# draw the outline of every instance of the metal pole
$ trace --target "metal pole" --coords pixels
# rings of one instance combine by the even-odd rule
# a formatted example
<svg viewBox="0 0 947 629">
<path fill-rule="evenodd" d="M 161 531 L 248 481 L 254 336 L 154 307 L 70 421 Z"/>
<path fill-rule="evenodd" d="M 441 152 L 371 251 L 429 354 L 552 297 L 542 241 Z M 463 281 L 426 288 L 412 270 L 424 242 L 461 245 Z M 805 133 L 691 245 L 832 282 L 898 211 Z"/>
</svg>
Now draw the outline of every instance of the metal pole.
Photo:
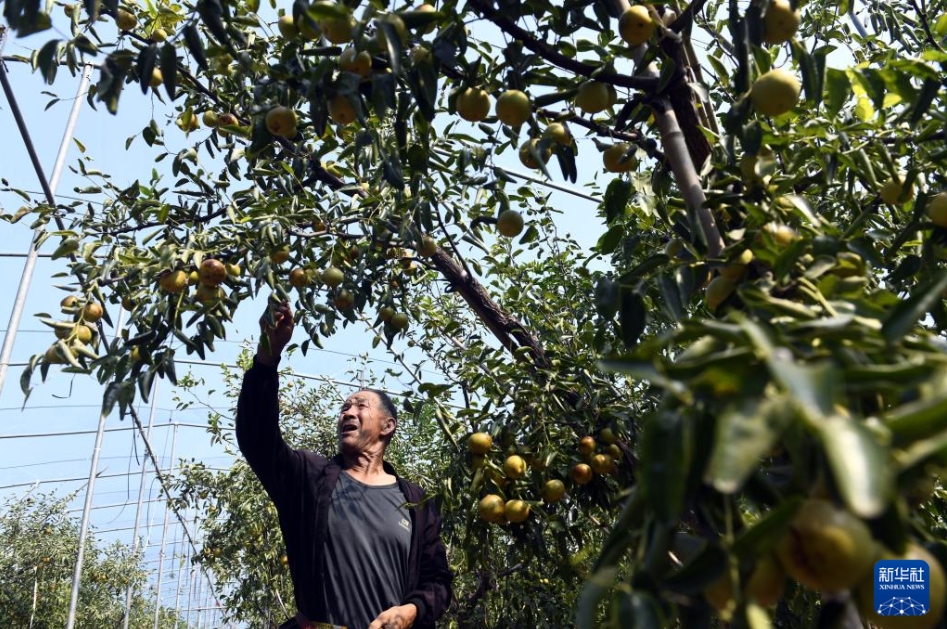
<svg viewBox="0 0 947 629">
<path fill-rule="evenodd" d="M 196 596 L 198 608 L 196 609 L 197 613 L 197 621 L 196 625 L 198 628 L 200 623 L 202 602 L 201 603 L 203 581 L 199 573 L 196 588 Z"/>
<path fill-rule="evenodd" d="M 194 592 L 194 579 L 195 565 L 192 564 L 189 572 L 188 585 L 188 593 L 186 611 L 185 627 L 189 627 L 190 623 L 192 604 L 192 596 Z"/>
<path fill-rule="evenodd" d="M 134 554 L 139 549 L 139 536 L 140 520 L 146 484 L 146 475 L 148 464 L 148 457 L 142 457 L 141 474 L 139 491 L 135 514 L 133 534 L 132 553 Z M 154 379 L 151 394 L 151 402 L 149 414 L 148 425 L 146 431 L 146 435 L 150 438 L 154 420 L 156 408 L 158 379 Z M 123 629 L 128 629 L 130 620 L 130 612 L 134 587 L 132 583 L 127 587 L 123 626 Z"/>
<path fill-rule="evenodd" d="M 85 547 L 91 511 L 94 489 L 102 443 L 107 417 L 106 413 L 101 413 L 96 434 L 86 491 L 83 513 L 81 520 L 76 561 L 72 582 L 66 629 L 72 629 L 75 625 L 79 591 L 84 558 Z M 120 311 L 117 320 L 116 330 L 120 331 L 123 325 L 124 311 Z"/>
<path fill-rule="evenodd" d="M 177 576 L 178 574 L 175 599 L 175 619 L 174 624 L 176 629 L 180 615 L 180 605 L 182 580 L 182 569 L 186 564 L 188 555 L 186 551 L 183 551 L 178 564 Z M 177 535 L 176 547 L 180 553 L 185 548 L 183 542 L 183 535 L 179 527 Z"/>
<path fill-rule="evenodd" d="M 163 572 L 165 557 L 165 547 L 168 530 L 170 515 L 170 507 L 166 506 L 164 517 L 163 529 L 159 554 L 159 561 L 155 601 L 155 611 L 153 629 L 158 629 L 161 606 L 161 595 Z M 170 458 L 172 463 L 168 467 L 173 470 L 173 466 L 177 429 L 175 424 L 172 434 L 172 441 Z M 166 497 L 170 500 L 170 496 Z"/>
<path fill-rule="evenodd" d="M 0 61 L 0 82 L 41 184 L 47 201 L 51 205 L 55 205 L 54 193 L 58 185 L 80 110 L 85 99 L 81 96 L 87 89 L 91 76 L 92 66 L 88 64 L 84 66 L 72 109 L 69 116 L 50 180 L 47 184 L 43 170 L 29 136 L 25 121 L 16 102 L 4 65 Z M 2 392 L 19 324 L 23 311 L 38 256 L 36 244 L 45 229 L 37 228 L 34 232 L 33 237 L 20 280 L 3 343 L 0 349 L 0 392 Z M 5 41 L 6 28 L 0 41 L 0 51 Z"/>
<path fill-rule="evenodd" d="M 37 608 L 38 600 L 38 569 L 34 566 L 34 581 L 31 612 L 29 624 L 29 629 L 33 629 L 36 612 Z"/>
</svg>

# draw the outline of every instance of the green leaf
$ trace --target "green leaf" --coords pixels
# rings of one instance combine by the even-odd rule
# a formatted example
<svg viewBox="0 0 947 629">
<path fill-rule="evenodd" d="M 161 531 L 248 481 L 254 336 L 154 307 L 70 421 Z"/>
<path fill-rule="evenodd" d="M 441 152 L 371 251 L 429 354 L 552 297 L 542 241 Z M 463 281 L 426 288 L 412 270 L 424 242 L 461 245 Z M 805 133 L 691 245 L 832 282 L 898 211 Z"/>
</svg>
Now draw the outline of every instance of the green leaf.
<svg viewBox="0 0 947 629">
<path fill-rule="evenodd" d="M 927 461 L 932 457 L 937 457 L 936 462 L 938 466 L 942 465 L 944 453 L 947 453 L 947 429 L 945 431 L 930 438 L 919 441 L 904 449 L 896 458 L 899 470 L 902 471 L 907 471 Z M 925 471 L 925 476 L 930 472 Z"/>
<path fill-rule="evenodd" d="M 207 59 L 202 40 L 196 25 L 192 21 L 184 26 L 182 30 L 187 48 L 200 68 L 206 71 L 208 67 Z"/>
<path fill-rule="evenodd" d="M 157 374 L 157 371 L 153 368 L 144 368 L 139 374 L 138 381 L 139 391 L 143 401 L 148 402 L 152 387 L 154 378 Z"/>
<path fill-rule="evenodd" d="M 172 384 L 177 385 L 177 380 L 175 368 L 174 351 L 170 349 L 167 349 L 164 355 L 162 363 L 166 374 L 169 380 Z M 189 340 L 189 344 L 193 344 Z"/>
<path fill-rule="evenodd" d="M 601 369 L 607 371 L 627 374 L 656 386 L 667 390 L 678 396 L 683 396 L 687 394 L 687 387 L 683 384 L 667 377 L 662 373 L 650 362 L 625 359 L 600 360 L 598 364 Z"/>
<path fill-rule="evenodd" d="M 597 281 L 594 291 L 593 300 L 596 311 L 603 319 L 612 319 L 619 309 L 619 302 L 620 288 L 619 283 L 609 276 L 603 276 Z"/>
<path fill-rule="evenodd" d="M 717 420 L 714 448 L 706 473 L 706 480 L 719 491 L 728 495 L 739 491 L 748 477 L 757 469 L 761 459 L 770 451 L 794 417 L 791 400 L 784 394 L 775 397 L 759 399 L 749 398 L 724 410 Z"/>
<path fill-rule="evenodd" d="M 822 77 L 813 58 L 808 52 L 803 44 L 798 39 L 794 38 L 791 43 L 793 55 L 797 62 L 801 71 L 803 87 L 807 101 L 811 101 L 813 107 L 818 108 L 822 99 Z"/>
<path fill-rule="evenodd" d="M 629 604 L 632 614 L 632 625 L 627 624 L 627 618 L 622 618 L 620 622 L 622 627 L 631 627 L 635 629 L 663 629 L 669 625 L 661 612 L 658 602 L 651 593 L 639 589 L 623 594 L 629 598 Z"/>
<path fill-rule="evenodd" d="M 576 156 L 571 147 L 557 144 L 554 147 L 554 153 L 560 166 L 560 170 L 565 180 L 575 183 L 578 175 L 577 171 Z"/>
<path fill-rule="evenodd" d="M 398 31 L 395 26 L 388 20 L 383 18 L 379 20 L 376 20 L 376 24 L 383 34 L 389 58 L 391 62 L 392 73 L 398 76 L 401 72 L 400 60 L 403 55 L 403 44 Z"/>
<path fill-rule="evenodd" d="M 117 111 L 118 107 L 118 103 L 124 84 L 124 80 L 128 70 L 127 65 L 114 53 L 108 56 L 104 64 L 100 69 L 100 80 L 98 84 L 98 99 L 106 104 L 108 111 L 114 115 Z"/>
<path fill-rule="evenodd" d="M 156 63 L 158 52 L 156 43 L 152 43 L 140 50 L 136 63 L 136 70 L 141 89 L 143 94 L 147 93 Z"/>
<path fill-rule="evenodd" d="M 933 32 L 940 37 L 944 37 L 947 33 L 947 14 L 943 14 L 937 18 L 933 27 Z"/>
<path fill-rule="evenodd" d="M 882 326 L 882 334 L 889 343 L 894 343 L 898 342 L 911 331 L 921 318 L 926 315 L 937 302 L 942 299 L 942 295 L 947 288 L 947 272 L 941 271 L 941 275 L 925 286 L 917 288 L 911 296 L 894 307 Z"/>
<path fill-rule="evenodd" d="M 122 391 L 122 382 L 117 382 L 113 381 L 107 385 L 103 398 L 102 410 L 102 414 L 108 416 L 114 408 L 115 404 L 120 398 Z"/>
<path fill-rule="evenodd" d="M 425 30 L 429 25 L 438 23 L 446 17 L 445 14 L 438 11 L 425 11 L 411 10 L 397 13 L 408 29 Z"/>
<path fill-rule="evenodd" d="M 871 391 L 880 393 L 887 391 L 899 393 L 906 387 L 912 388 L 931 378 L 932 367 L 930 364 L 900 363 L 898 364 L 864 365 L 853 365 L 844 367 L 844 379 L 846 388 L 855 391 Z"/>
<path fill-rule="evenodd" d="M 97 19 L 99 15 L 101 4 L 100 0 L 82 0 L 87 13 L 94 22 Z"/>
<path fill-rule="evenodd" d="M 909 123 L 912 127 L 916 127 L 925 114 L 929 111 L 931 105 L 939 92 L 941 88 L 941 81 L 929 78 L 924 80 L 920 93 L 914 102 L 911 112 Z"/>
<path fill-rule="evenodd" d="M 662 304 L 664 309 L 673 320 L 678 321 L 684 317 L 685 313 L 678 288 L 677 282 L 668 273 L 662 273 L 658 278 L 658 283 L 662 296 Z"/>
<path fill-rule="evenodd" d="M 597 615 L 597 608 L 603 597 L 612 587 L 618 575 L 618 567 L 609 566 L 597 570 L 586 580 L 578 597 L 576 622 L 578 629 L 594 629 Z"/>
<path fill-rule="evenodd" d="M 32 390 L 31 383 L 32 375 L 35 368 L 35 364 L 32 360 L 23 371 L 20 378 L 20 383 L 21 391 L 24 395 L 24 407 L 29 396 Z"/>
<path fill-rule="evenodd" d="M 73 41 L 77 49 L 86 54 L 95 55 L 98 53 L 98 46 L 93 41 L 83 34 L 80 34 L 75 37 Z"/>
<path fill-rule="evenodd" d="M 794 362 L 792 355 L 787 349 L 774 347 L 762 328 L 755 323 L 744 319 L 741 324 L 760 354 L 766 362 L 772 375 L 789 394 L 811 424 L 834 414 L 833 406 L 835 401 L 839 375 L 828 363 L 816 365 L 800 365 Z"/>
<path fill-rule="evenodd" d="M 16 32 L 18 37 L 25 37 L 51 28 L 52 24 L 50 15 L 43 11 L 37 11 L 39 2 L 32 2 L 27 5 L 27 14 L 15 21 Z M 3 13 L 9 15 L 8 10 Z"/>
<path fill-rule="evenodd" d="M 619 178 L 615 178 L 609 185 L 604 196 L 603 203 L 605 210 L 607 223 L 611 223 L 617 220 L 623 216 L 632 192 L 632 187 L 629 181 Z"/>
<path fill-rule="evenodd" d="M 639 338 L 646 328 L 648 316 L 647 309 L 643 296 L 635 290 L 629 290 L 622 286 L 619 308 L 620 316 L 621 337 L 625 347 L 631 349 L 637 344 Z"/>
<path fill-rule="evenodd" d="M 689 469 L 690 447 L 689 431 L 681 414 L 672 410 L 656 413 L 648 419 L 643 429 L 641 441 L 640 475 L 639 479 L 645 502 L 649 504 L 657 521 L 666 526 L 671 526 L 675 524 L 684 505 L 685 485 Z"/>
<path fill-rule="evenodd" d="M 659 83 L 657 89 L 659 93 L 664 92 L 666 88 L 678 75 L 676 65 L 671 58 L 667 57 L 663 61 L 661 65 L 661 72 L 659 78 Z"/>
<path fill-rule="evenodd" d="M 51 85 L 55 80 L 58 67 L 58 57 L 60 40 L 56 39 L 46 42 L 36 55 L 34 66 L 39 68 L 46 83 Z"/>
<path fill-rule="evenodd" d="M 413 93 L 421 113 L 429 122 L 433 120 L 436 112 L 436 105 L 438 85 L 438 77 L 430 56 L 426 56 L 416 63 L 407 76 L 407 82 Z"/>
<path fill-rule="evenodd" d="M 160 68 L 162 73 L 165 89 L 170 99 L 174 100 L 176 93 L 177 67 L 177 55 L 175 46 L 171 43 L 166 43 L 162 48 L 160 55 Z"/>
<path fill-rule="evenodd" d="M 854 112 L 858 119 L 863 122 L 867 122 L 873 119 L 875 115 L 875 110 L 870 99 L 865 96 L 858 96 L 857 103 Z"/>
<path fill-rule="evenodd" d="M 823 419 L 816 428 L 816 433 L 822 445 L 840 495 L 853 513 L 865 518 L 876 518 L 886 509 L 894 493 L 894 479 L 888 449 L 879 444 L 875 436 L 864 424 L 851 418 L 837 415 Z"/>
<path fill-rule="evenodd" d="M 599 239 L 596 245 L 596 250 L 603 254 L 608 254 L 613 253 L 621 242 L 625 232 L 624 228 L 621 224 L 616 224 L 609 228 Z"/>
<path fill-rule="evenodd" d="M 942 376 L 938 383 L 938 390 L 935 396 L 904 404 L 887 413 L 884 417 L 885 425 L 892 435 L 894 447 L 899 447 L 931 437 L 947 429 L 947 389 Z"/>
<path fill-rule="evenodd" d="M 220 0 L 199 0 L 197 4 L 196 9 L 203 23 L 218 42 L 229 49 L 233 47 L 227 30 L 223 20 L 223 8 Z"/>
<path fill-rule="evenodd" d="M 693 558 L 685 563 L 681 568 L 664 579 L 663 585 L 671 590 L 682 594 L 695 595 L 700 593 L 704 587 L 714 580 L 726 567 L 728 559 L 727 553 L 718 544 L 710 544 L 705 542 L 702 550 Z"/>
<path fill-rule="evenodd" d="M 802 502 L 802 497 L 794 496 L 785 500 L 771 509 L 751 527 L 742 532 L 734 541 L 733 550 L 741 559 L 755 558 L 771 550 L 791 524 L 797 510 Z"/>
</svg>

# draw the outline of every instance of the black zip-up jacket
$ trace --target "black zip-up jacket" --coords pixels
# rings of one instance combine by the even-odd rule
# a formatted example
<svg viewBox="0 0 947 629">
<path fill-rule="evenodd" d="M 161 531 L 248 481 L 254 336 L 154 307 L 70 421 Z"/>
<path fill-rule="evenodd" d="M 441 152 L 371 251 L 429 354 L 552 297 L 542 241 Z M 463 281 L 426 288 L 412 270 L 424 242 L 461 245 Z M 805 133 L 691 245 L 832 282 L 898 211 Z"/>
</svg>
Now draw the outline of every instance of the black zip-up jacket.
<svg viewBox="0 0 947 629">
<path fill-rule="evenodd" d="M 323 541 L 327 530 L 330 497 L 342 470 L 340 455 L 330 459 L 310 451 L 293 449 L 285 442 L 279 428 L 278 369 L 254 361 L 254 365 L 246 372 L 237 408 L 236 433 L 239 448 L 276 506 L 286 547 L 298 611 L 312 621 L 323 621 L 326 617 L 322 589 L 318 585 L 324 577 Z M 397 476 L 392 466 L 385 462 L 385 471 L 394 475 L 407 503 L 421 505 L 410 509 L 412 528 L 408 567 L 408 591 L 402 604 L 415 603 L 419 613 L 413 627 L 417 629 L 434 629 L 436 620 L 446 611 L 452 596 L 452 575 L 447 564 L 446 551 L 440 537 L 441 519 L 433 500 L 424 501 L 424 494 L 420 487 Z"/>
</svg>

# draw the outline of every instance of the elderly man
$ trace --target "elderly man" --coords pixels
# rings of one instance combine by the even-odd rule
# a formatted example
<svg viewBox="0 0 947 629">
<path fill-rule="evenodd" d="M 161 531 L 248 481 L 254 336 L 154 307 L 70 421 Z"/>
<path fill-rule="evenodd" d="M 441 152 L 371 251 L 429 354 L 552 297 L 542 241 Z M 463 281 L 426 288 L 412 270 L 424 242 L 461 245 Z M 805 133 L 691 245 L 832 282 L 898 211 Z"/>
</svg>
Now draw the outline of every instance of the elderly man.
<svg viewBox="0 0 947 629">
<path fill-rule="evenodd" d="M 246 372 L 237 408 L 236 431 L 239 447 L 277 508 L 292 575 L 298 615 L 282 626 L 288 628 L 317 629 L 333 625 L 356 629 L 431 629 L 450 603 L 452 578 L 440 534 L 441 519 L 432 500 L 424 500 L 423 490 L 399 477 L 383 457 L 397 426 L 397 411 L 386 393 L 361 389 L 347 398 L 338 417 L 339 454 L 331 459 L 310 451 L 295 450 L 284 442 L 278 424 L 278 364 L 282 351 L 290 341 L 295 323 L 291 309 L 285 302 L 274 309 L 275 326 L 264 326 L 269 346 L 261 343 L 251 368 Z"/>
</svg>

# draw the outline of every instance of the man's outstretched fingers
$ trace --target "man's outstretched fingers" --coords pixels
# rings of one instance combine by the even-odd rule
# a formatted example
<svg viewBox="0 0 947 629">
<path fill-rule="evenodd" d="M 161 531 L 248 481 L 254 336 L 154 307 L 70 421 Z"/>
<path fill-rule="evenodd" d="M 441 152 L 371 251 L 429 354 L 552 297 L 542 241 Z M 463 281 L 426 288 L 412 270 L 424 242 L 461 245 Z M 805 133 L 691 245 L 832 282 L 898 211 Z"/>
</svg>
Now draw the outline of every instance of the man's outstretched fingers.
<svg viewBox="0 0 947 629">
<path fill-rule="evenodd" d="M 271 302 L 261 317 L 260 322 L 262 336 L 257 357 L 267 364 L 272 364 L 277 360 L 283 349 L 290 342 L 293 332 L 295 323 L 292 309 L 287 301 L 283 301 L 276 304 Z"/>
</svg>

